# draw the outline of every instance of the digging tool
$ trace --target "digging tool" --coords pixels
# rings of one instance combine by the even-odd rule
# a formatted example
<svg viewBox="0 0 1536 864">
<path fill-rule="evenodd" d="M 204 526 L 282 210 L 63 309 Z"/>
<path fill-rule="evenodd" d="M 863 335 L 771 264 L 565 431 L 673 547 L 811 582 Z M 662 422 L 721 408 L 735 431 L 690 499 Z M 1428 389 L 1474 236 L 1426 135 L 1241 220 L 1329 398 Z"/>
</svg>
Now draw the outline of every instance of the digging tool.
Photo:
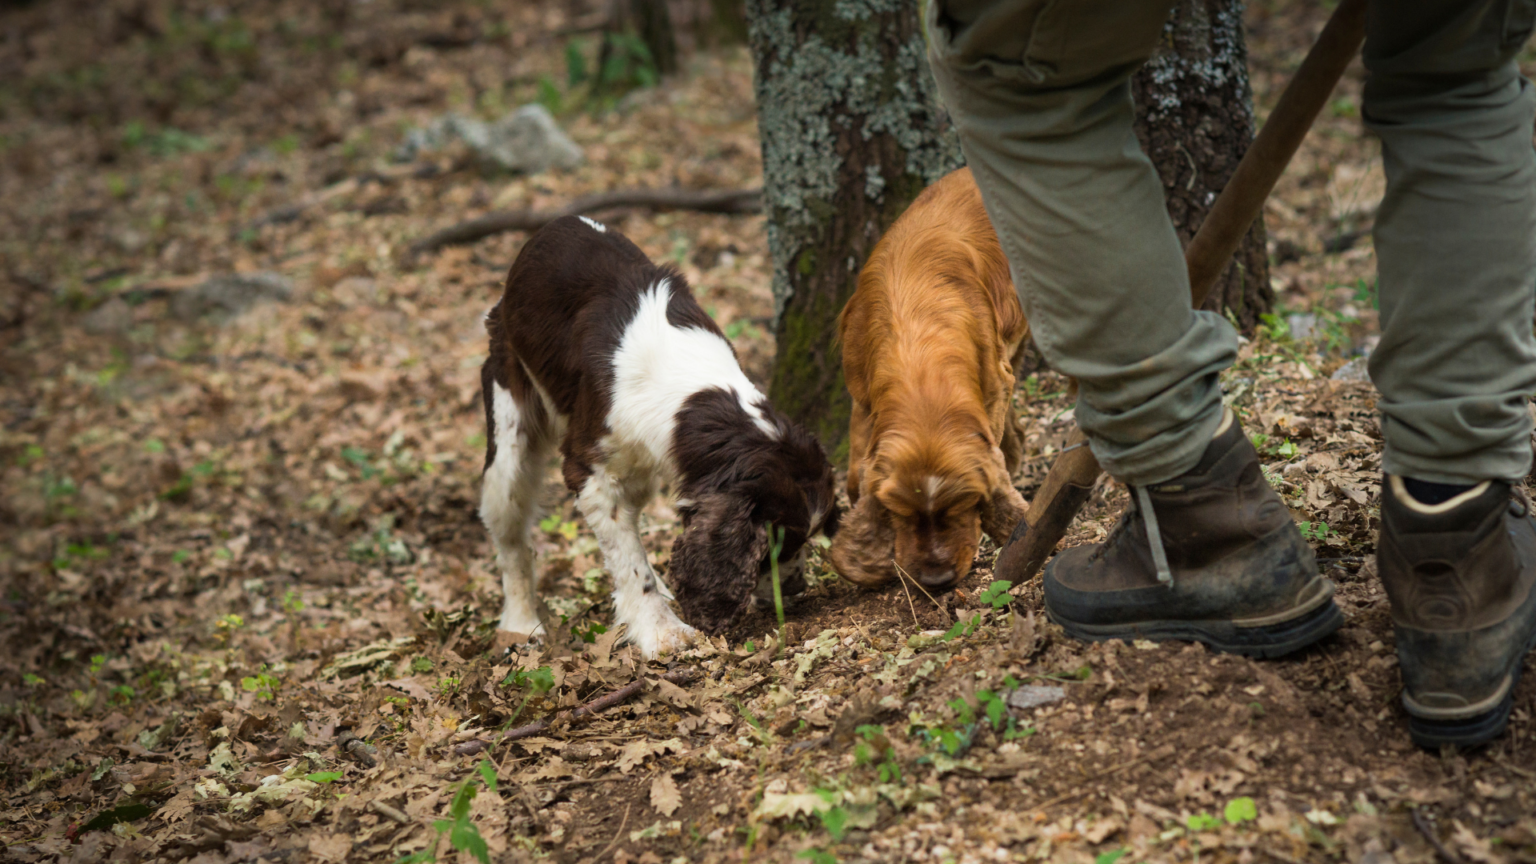
<svg viewBox="0 0 1536 864">
<path fill-rule="evenodd" d="M 1366 0 L 1342 0 L 1331 17 L 1185 251 L 1193 308 L 1200 308 L 1341 77 L 1364 40 Z M 1087 499 L 1102 470 L 1078 429 L 1052 466 L 1039 492 L 997 559 L 994 570 L 1020 583 L 1033 577 L 1050 556 Z"/>
</svg>

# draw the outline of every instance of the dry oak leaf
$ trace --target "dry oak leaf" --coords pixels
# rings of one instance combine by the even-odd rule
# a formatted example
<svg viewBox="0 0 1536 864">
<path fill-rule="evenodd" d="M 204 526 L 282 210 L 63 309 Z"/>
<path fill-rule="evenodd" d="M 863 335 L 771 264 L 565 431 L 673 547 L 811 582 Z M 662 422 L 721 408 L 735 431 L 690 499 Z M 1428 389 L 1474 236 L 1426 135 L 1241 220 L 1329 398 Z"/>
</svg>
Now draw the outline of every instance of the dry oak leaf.
<svg viewBox="0 0 1536 864">
<path fill-rule="evenodd" d="M 663 741 L 655 742 L 644 740 L 633 741 L 622 749 L 616 764 L 621 772 L 626 774 L 636 766 L 644 762 L 649 756 L 669 752 L 680 752 L 685 748 L 679 738 L 672 738 Z"/>
<path fill-rule="evenodd" d="M 836 801 L 830 801 L 815 792 L 795 793 L 775 793 L 769 792 L 764 794 L 763 798 L 753 815 L 756 819 L 769 818 L 793 818 L 802 814 L 808 815 L 829 810 L 835 805 Z"/>
<path fill-rule="evenodd" d="M 352 842 L 349 836 L 342 834 L 332 834 L 328 835 L 318 835 L 311 838 L 308 844 L 308 850 L 317 857 L 324 861 L 331 862 L 339 862 L 344 860 L 352 849 Z"/>
<path fill-rule="evenodd" d="M 650 791 L 650 804 L 665 817 L 669 817 L 681 806 L 681 797 L 678 789 L 670 774 L 661 774 L 653 781 Z"/>
<path fill-rule="evenodd" d="M 161 819 L 168 823 L 173 823 L 186 818 L 193 810 L 195 804 L 192 788 L 185 788 L 170 799 L 161 807 L 158 814 Z"/>
<path fill-rule="evenodd" d="M 657 683 L 659 694 L 667 701 L 677 707 L 688 708 L 693 707 L 694 697 L 685 689 L 663 678 L 658 678 Z"/>
<path fill-rule="evenodd" d="M 559 756 L 552 756 L 536 771 L 529 775 L 526 779 L 530 781 L 545 779 L 552 779 L 571 776 L 575 773 L 573 767 L 568 764 Z"/>
</svg>

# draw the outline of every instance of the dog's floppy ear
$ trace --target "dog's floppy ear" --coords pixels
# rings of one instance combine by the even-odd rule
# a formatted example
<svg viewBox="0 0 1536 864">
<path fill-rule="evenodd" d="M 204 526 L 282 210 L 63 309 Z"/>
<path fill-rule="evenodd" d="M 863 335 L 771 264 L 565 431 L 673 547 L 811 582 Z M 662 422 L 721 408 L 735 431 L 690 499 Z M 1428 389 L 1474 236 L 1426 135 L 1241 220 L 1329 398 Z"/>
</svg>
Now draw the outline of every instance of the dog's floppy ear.
<svg viewBox="0 0 1536 864">
<path fill-rule="evenodd" d="M 767 553 L 768 543 L 766 527 L 753 521 L 753 501 L 742 494 L 710 493 L 691 503 L 685 529 L 675 542 L 671 558 L 669 581 L 681 608 L 682 616 L 689 624 L 711 634 L 719 633 L 731 625 L 746 605 L 757 582 L 760 563 Z"/>
<path fill-rule="evenodd" d="M 878 587 L 895 578 L 894 561 L 895 533 L 884 509 L 873 493 L 865 493 L 852 509 L 842 516 L 830 552 L 830 557 L 834 568 L 843 578 L 867 588 Z"/>
</svg>

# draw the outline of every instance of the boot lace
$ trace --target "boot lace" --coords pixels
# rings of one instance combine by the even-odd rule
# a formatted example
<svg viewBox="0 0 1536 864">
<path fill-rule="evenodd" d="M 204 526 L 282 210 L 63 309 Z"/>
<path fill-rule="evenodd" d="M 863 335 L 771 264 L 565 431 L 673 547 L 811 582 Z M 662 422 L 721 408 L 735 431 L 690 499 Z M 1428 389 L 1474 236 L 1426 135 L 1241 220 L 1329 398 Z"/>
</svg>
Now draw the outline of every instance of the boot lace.
<svg viewBox="0 0 1536 864">
<path fill-rule="evenodd" d="M 1157 520 L 1147 489 L 1143 486 L 1135 486 L 1134 490 L 1137 497 L 1145 524 L 1158 581 L 1164 584 L 1171 584 L 1172 578 Z"/>
<path fill-rule="evenodd" d="M 1153 560 L 1157 580 L 1163 584 L 1172 584 L 1172 576 L 1156 515 L 1147 488 L 1143 486 L 1128 486 L 1132 493 L 1132 503 L 1117 521 L 1103 543 L 1099 544 L 1094 553 L 1094 558 L 1101 557 L 1105 551 L 1113 545 L 1122 533 L 1128 530 L 1139 512 L 1144 526 Z"/>
</svg>

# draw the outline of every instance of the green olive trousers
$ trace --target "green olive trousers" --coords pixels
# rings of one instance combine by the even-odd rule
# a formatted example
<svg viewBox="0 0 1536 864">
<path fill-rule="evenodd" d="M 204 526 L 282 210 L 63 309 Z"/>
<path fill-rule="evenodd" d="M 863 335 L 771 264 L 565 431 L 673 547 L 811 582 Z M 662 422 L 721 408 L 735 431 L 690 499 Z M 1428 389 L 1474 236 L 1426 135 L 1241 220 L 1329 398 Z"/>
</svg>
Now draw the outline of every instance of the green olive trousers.
<svg viewBox="0 0 1536 864">
<path fill-rule="evenodd" d="M 1079 381 L 1076 417 L 1109 474 L 1133 486 L 1162 482 L 1192 469 L 1222 419 L 1219 373 L 1235 360 L 1238 336 L 1222 316 L 1192 309 L 1182 249 L 1166 212 L 1159 178 L 1134 136 L 1130 77 L 1156 48 L 1174 0 L 931 0 L 927 14 L 931 66 L 1007 256 L 1037 344 L 1051 366 Z M 1383 338 L 1370 359 L 1370 375 L 1381 393 L 1384 471 L 1443 484 L 1522 479 L 1530 469 L 1532 421 L 1526 405 L 1536 386 L 1536 151 L 1532 144 L 1536 96 L 1514 61 L 1536 24 L 1536 0 L 1372 0 L 1368 16 L 1363 117 L 1381 142 L 1388 187 L 1374 226 Z"/>
</svg>

